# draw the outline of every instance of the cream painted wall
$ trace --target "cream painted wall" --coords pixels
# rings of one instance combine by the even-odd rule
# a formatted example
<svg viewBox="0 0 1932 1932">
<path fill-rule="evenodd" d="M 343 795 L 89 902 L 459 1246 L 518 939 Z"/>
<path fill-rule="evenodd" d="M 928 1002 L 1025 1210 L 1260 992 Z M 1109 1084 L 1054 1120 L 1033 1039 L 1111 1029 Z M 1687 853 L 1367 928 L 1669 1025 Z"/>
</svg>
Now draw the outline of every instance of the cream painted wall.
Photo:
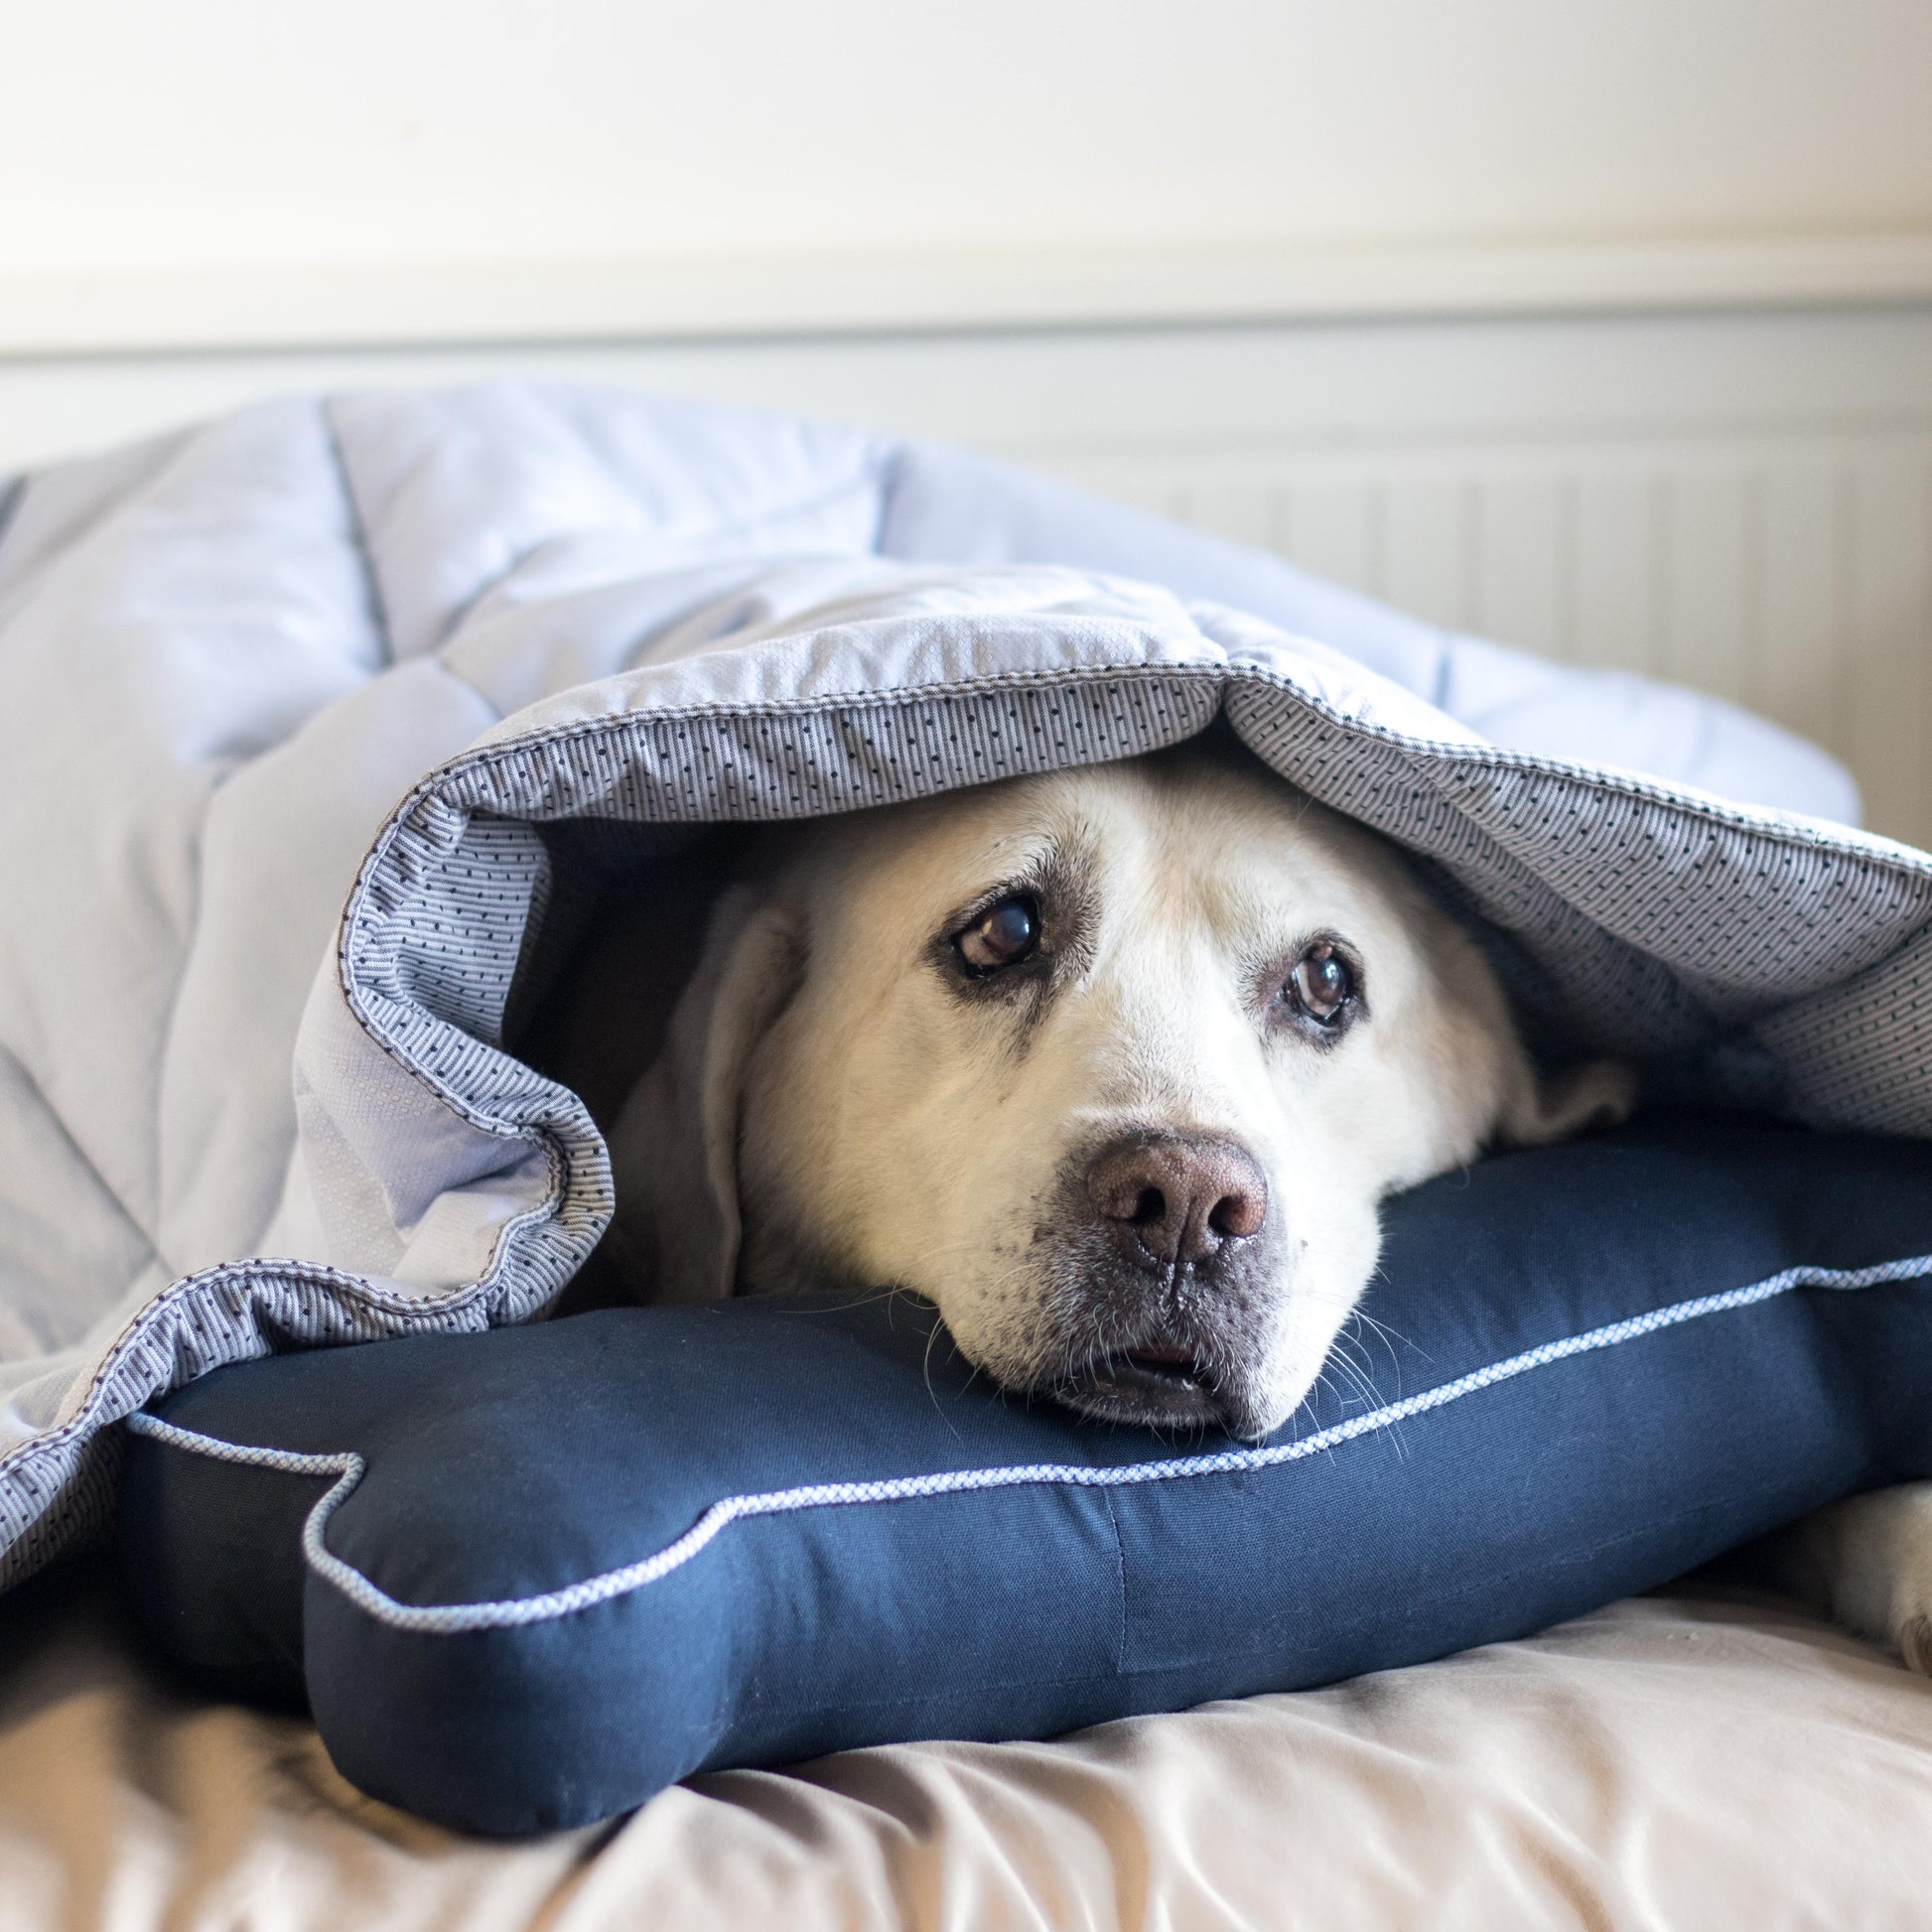
<svg viewBox="0 0 1932 1932">
<path fill-rule="evenodd" d="M 219 0 L 12 0 L 0 78 L 0 278 L 105 270 L 626 261 L 687 257 L 1444 242 L 1533 242 L 1932 229 L 1932 5 L 1925 0 L 978 0 L 970 7 L 919 0 L 333 0 L 327 7 Z"/>
</svg>

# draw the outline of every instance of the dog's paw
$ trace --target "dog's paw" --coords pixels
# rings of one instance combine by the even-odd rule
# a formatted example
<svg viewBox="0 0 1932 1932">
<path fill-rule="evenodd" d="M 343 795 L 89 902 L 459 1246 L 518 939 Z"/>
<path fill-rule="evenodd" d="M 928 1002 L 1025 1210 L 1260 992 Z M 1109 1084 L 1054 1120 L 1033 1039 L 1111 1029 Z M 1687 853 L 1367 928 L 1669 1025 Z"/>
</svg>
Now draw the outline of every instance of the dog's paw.
<svg viewBox="0 0 1932 1932">
<path fill-rule="evenodd" d="M 1902 1656 L 1909 1669 L 1932 1678 L 1932 1616 L 1920 1612 L 1909 1615 L 1899 1627 L 1896 1634 Z"/>
<path fill-rule="evenodd" d="M 1932 1678 L 1932 1484 L 1920 1483 L 1876 1492 L 1851 1500 L 1842 1587 L 1854 1596 L 1849 1609 L 1865 1612 L 1861 1620 L 1867 1634 L 1891 1641 L 1911 1670 Z"/>
<path fill-rule="evenodd" d="M 1856 1496 L 1812 1515 L 1781 1536 L 1774 1569 L 1776 1579 L 1817 1603 L 1842 1624 L 1866 1638 L 1895 1647 L 1909 1669 L 1932 1678 L 1932 1483 L 1914 1483 Z"/>
</svg>

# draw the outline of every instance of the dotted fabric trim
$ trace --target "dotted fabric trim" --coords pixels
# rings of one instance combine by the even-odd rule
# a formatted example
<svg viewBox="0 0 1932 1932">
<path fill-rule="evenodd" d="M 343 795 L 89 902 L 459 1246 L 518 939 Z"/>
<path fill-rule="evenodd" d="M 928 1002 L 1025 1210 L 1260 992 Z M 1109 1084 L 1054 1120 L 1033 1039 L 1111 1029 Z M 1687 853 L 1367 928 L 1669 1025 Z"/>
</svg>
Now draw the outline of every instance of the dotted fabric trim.
<svg viewBox="0 0 1932 1932">
<path fill-rule="evenodd" d="M 551 1591 L 518 1598 L 427 1605 L 400 1602 L 326 1547 L 327 1524 L 359 1484 L 367 1465 L 356 1452 L 311 1453 L 234 1444 L 179 1427 L 141 1410 L 126 1417 L 128 1429 L 171 1447 L 220 1461 L 301 1475 L 339 1478 L 305 1519 L 301 1545 L 309 1567 L 371 1618 L 396 1630 L 431 1636 L 551 1621 L 654 1584 L 689 1563 L 734 1522 L 815 1509 L 867 1505 L 1028 1486 L 1058 1486 L 1106 1489 L 1215 1474 L 1252 1472 L 1306 1459 L 1540 1368 L 1721 1312 L 1746 1309 L 1807 1286 L 1849 1292 L 1932 1275 L 1932 1255 L 1845 1271 L 1800 1265 L 1755 1284 L 1688 1300 L 1531 1348 L 1438 1386 L 1289 1443 L 1119 1466 L 1037 1463 L 940 1471 L 898 1478 L 821 1483 L 726 1497 L 712 1504 L 684 1534 L 645 1559 Z"/>
</svg>

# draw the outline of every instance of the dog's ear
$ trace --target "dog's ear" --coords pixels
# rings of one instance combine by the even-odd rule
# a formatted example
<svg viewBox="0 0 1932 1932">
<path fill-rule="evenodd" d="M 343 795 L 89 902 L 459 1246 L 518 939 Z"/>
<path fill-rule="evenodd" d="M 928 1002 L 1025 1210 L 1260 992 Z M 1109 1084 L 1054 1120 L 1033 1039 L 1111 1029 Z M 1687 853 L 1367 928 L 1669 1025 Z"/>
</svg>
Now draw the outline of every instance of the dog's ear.
<svg viewBox="0 0 1932 1932">
<path fill-rule="evenodd" d="M 1483 1104 L 1494 1106 L 1487 1133 L 1496 1144 L 1528 1148 L 1550 1145 L 1591 1129 L 1613 1127 L 1629 1117 L 1641 1096 L 1638 1074 L 1627 1062 L 1606 1058 L 1585 1060 L 1552 1075 L 1541 1072 L 1534 1063 L 1511 1011 L 1497 967 L 1468 924 L 1451 916 L 1435 899 L 1426 899 L 1423 914 L 1426 949 L 1449 999 L 1449 1027 L 1460 1030 L 1441 1076 L 1453 1080 L 1457 1059 L 1472 1068 L 1485 1062 L 1495 1079 Z"/>
<path fill-rule="evenodd" d="M 1617 1125 L 1630 1116 L 1639 1096 L 1639 1077 L 1629 1064 L 1611 1059 L 1588 1060 L 1554 1076 L 1538 1076 L 1525 1059 L 1520 1077 L 1512 1082 L 1498 1122 L 1498 1137 L 1506 1144 L 1521 1147 L 1547 1146 L 1586 1131 Z"/>
<path fill-rule="evenodd" d="M 796 920 L 751 887 L 736 886 L 721 897 L 713 911 L 704 951 L 672 1017 L 662 1051 L 626 1099 L 609 1138 L 618 1210 L 606 1243 L 638 1300 L 682 1303 L 726 1297 L 733 1293 L 741 1236 L 737 1165 L 741 1102 L 753 1053 L 795 990 L 800 974 L 801 940 Z"/>
</svg>

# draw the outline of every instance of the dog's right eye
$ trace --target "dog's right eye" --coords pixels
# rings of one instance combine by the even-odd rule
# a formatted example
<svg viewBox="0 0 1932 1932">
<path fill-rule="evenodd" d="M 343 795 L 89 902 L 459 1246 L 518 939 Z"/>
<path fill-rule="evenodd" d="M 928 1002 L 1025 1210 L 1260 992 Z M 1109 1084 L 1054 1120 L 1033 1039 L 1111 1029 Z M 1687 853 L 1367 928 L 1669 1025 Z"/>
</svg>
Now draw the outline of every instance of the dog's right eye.
<svg viewBox="0 0 1932 1932">
<path fill-rule="evenodd" d="M 1029 896 L 1016 895 L 998 901 L 953 938 L 954 947 L 970 975 L 980 977 L 1016 964 L 1031 956 L 1038 947 L 1040 926 L 1038 903 Z"/>
<path fill-rule="evenodd" d="M 1322 1035 L 1339 1035 L 1353 1015 L 1359 996 L 1359 976 L 1354 966 L 1332 939 L 1323 938 L 1310 945 L 1290 972 L 1282 993 L 1297 1014 Z"/>
</svg>

